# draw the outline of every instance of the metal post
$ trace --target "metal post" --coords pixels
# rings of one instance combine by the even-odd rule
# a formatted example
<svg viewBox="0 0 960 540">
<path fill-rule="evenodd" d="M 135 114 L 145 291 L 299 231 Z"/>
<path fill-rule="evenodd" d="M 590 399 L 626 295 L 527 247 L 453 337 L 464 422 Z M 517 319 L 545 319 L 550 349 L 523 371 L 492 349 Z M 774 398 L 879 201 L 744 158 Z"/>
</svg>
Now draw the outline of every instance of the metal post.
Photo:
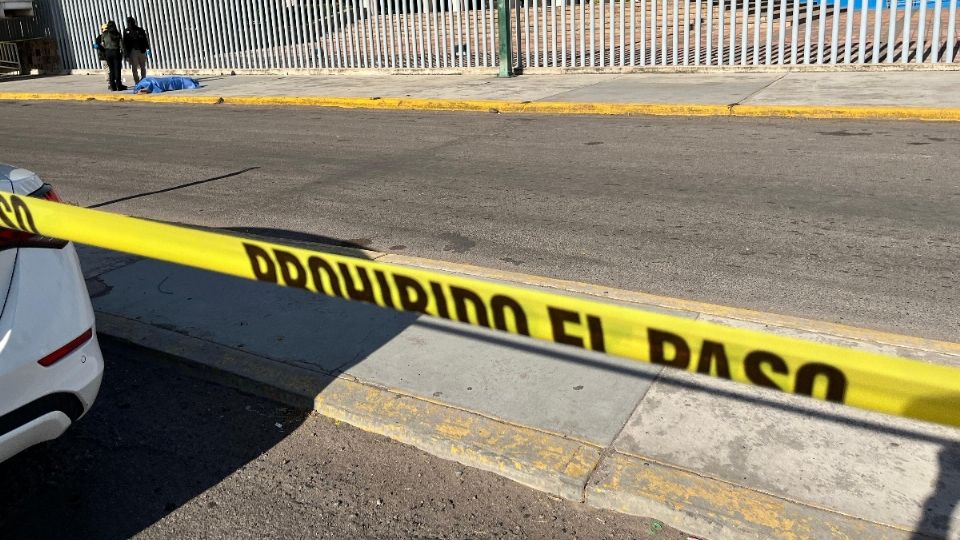
<svg viewBox="0 0 960 540">
<path fill-rule="evenodd" d="M 512 51 L 511 18 L 509 0 L 497 0 L 499 36 L 499 77 L 508 78 L 514 76 Z"/>
</svg>

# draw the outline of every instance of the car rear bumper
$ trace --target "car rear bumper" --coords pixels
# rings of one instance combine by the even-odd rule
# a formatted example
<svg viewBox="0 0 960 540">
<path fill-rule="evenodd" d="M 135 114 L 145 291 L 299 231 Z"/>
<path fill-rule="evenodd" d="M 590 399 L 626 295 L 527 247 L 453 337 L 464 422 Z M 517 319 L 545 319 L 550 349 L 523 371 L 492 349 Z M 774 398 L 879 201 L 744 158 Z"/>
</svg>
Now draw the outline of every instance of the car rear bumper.
<svg viewBox="0 0 960 540">
<path fill-rule="evenodd" d="M 45 395 L 0 416 L 0 462 L 33 445 L 59 437 L 70 425 L 89 410 L 96 398 L 101 384 L 103 371 L 103 361 L 96 334 L 91 339 L 63 359 L 61 363 L 83 366 L 83 369 L 71 370 L 71 377 L 61 385 L 62 391 Z"/>
<path fill-rule="evenodd" d="M 24 450 L 34 445 L 57 438 L 70 426 L 72 422 L 68 415 L 60 411 L 51 411 L 5 435 L 0 437 L 0 463 Z"/>
</svg>

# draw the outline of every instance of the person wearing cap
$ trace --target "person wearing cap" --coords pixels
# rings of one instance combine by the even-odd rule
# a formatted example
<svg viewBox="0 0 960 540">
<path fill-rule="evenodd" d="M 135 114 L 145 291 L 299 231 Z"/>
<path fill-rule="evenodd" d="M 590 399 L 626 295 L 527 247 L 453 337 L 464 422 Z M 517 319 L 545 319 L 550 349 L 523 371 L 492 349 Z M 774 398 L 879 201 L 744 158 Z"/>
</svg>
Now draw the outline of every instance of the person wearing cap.
<svg viewBox="0 0 960 540">
<path fill-rule="evenodd" d="M 108 67 L 107 65 L 106 54 L 102 41 L 102 34 L 107 30 L 107 23 L 102 23 L 100 26 L 100 33 L 95 38 L 93 47 L 97 52 L 98 58 L 104 71 L 106 74 L 106 80 L 109 87 L 110 84 L 110 79 Z"/>
<path fill-rule="evenodd" d="M 123 48 L 122 37 L 114 21 L 108 21 L 106 28 L 100 35 L 100 44 L 103 49 L 108 67 L 109 77 L 109 87 L 111 91 L 120 91 L 128 89 L 122 82 L 121 74 L 123 55 Z"/>
<path fill-rule="evenodd" d="M 123 47 L 126 60 L 130 64 L 133 76 L 134 83 L 139 83 L 146 75 L 146 63 L 147 59 L 150 55 L 149 39 L 145 30 L 137 25 L 137 21 L 132 17 L 126 18 L 126 27 L 123 33 Z"/>
</svg>

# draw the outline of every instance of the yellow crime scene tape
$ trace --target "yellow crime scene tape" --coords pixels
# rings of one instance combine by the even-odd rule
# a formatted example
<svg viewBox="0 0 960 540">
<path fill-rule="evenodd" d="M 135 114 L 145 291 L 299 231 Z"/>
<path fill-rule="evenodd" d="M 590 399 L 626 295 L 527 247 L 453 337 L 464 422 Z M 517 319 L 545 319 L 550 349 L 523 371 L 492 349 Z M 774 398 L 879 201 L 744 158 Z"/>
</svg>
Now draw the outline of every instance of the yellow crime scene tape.
<svg viewBox="0 0 960 540">
<path fill-rule="evenodd" d="M 307 290 L 348 300 L 366 302 L 401 311 L 414 312 L 622 357 L 879 412 L 960 427 L 960 369 L 737 328 L 570 296 L 431 271 L 203 231 L 11 194 L 0 194 L 0 226 L 273 284 Z"/>
</svg>

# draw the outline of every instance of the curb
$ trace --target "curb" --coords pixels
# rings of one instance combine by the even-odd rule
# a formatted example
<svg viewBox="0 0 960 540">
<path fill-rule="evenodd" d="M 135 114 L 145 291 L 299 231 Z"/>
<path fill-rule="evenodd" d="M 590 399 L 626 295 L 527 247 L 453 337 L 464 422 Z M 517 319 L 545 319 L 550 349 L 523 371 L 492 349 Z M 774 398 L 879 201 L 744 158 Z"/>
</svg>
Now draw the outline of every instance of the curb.
<svg viewBox="0 0 960 540">
<path fill-rule="evenodd" d="M 746 487 L 707 477 L 669 465 L 618 452 L 614 452 L 600 464 L 596 477 L 587 485 L 586 501 L 592 506 L 645 517 L 657 517 L 682 530 L 688 530 L 717 540 L 751 538 L 802 539 L 839 539 L 904 540 L 916 538 L 912 532 L 777 497 Z"/>
<path fill-rule="evenodd" d="M 611 103 L 481 100 L 436 99 L 379 97 L 365 98 L 354 97 L 292 96 L 222 96 L 196 95 L 153 96 L 145 95 L 97 93 L 46 93 L 0 92 L 0 100 L 23 101 L 80 101 L 135 102 L 175 104 L 217 104 L 259 106 L 301 106 L 355 109 L 450 111 L 467 112 L 522 113 L 565 115 L 662 116 L 827 119 L 948 121 L 955 122 L 960 121 L 960 108 L 937 108 L 882 106 L 800 105 L 713 105 L 705 104 Z"/>
<path fill-rule="evenodd" d="M 554 496 L 606 510 L 659 519 L 675 527 L 718 540 L 732 540 L 747 537 L 793 540 L 804 538 L 877 539 L 908 540 L 912 533 L 889 525 L 879 524 L 793 501 L 665 464 L 552 433 L 516 424 L 392 389 L 371 384 L 344 374 L 334 376 L 301 366 L 269 359 L 151 325 L 97 311 L 98 335 L 148 350 L 205 379 L 304 408 L 309 407 L 328 418 L 417 447 L 433 455 L 496 474 Z"/>
<path fill-rule="evenodd" d="M 147 349 L 208 380 L 283 401 L 418 448 L 439 457 L 494 473 L 554 496 L 628 514 L 657 518 L 678 528 L 716 539 L 752 537 L 786 539 L 809 538 L 855 538 L 908 539 L 913 533 L 893 525 L 872 522 L 685 469 L 682 465 L 657 462 L 641 455 L 627 454 L 605 445 L 515 423 L 404 391 L 373 384 L 349 375 L 320 372 L 315 367 L 274 360 L 145 323 L 97 311 L 98 331 L 106 337 Z M 960 344 L 879 332 L 793 317 L 774 315 L 581 283 L 381 252 L 364 252 L 371 259 L 553 289 L 647 307 L 671 310 L 729 325 L 750 325 L 777 333 L 837 342 L 847 346 L 892 353 L 931 362 L 960 365 Z"/>
<path fill-rule="evenodd" d="M 434 455 L 498 474 L 533 488 L 561 498 L 583 502 L 584 487 L 601 458 L 601 448 L 594 444 L 500 420 L 399 391 L 363 382 L 345 374 L 335 376 L 302 366 L 276 361 L 140 322 L 97 311 L 98 334 L 159 353 L 216 382 L 276 399 L 295 406 L 310 408 L 329 418 L 412 445 Z"/>
</svg>

